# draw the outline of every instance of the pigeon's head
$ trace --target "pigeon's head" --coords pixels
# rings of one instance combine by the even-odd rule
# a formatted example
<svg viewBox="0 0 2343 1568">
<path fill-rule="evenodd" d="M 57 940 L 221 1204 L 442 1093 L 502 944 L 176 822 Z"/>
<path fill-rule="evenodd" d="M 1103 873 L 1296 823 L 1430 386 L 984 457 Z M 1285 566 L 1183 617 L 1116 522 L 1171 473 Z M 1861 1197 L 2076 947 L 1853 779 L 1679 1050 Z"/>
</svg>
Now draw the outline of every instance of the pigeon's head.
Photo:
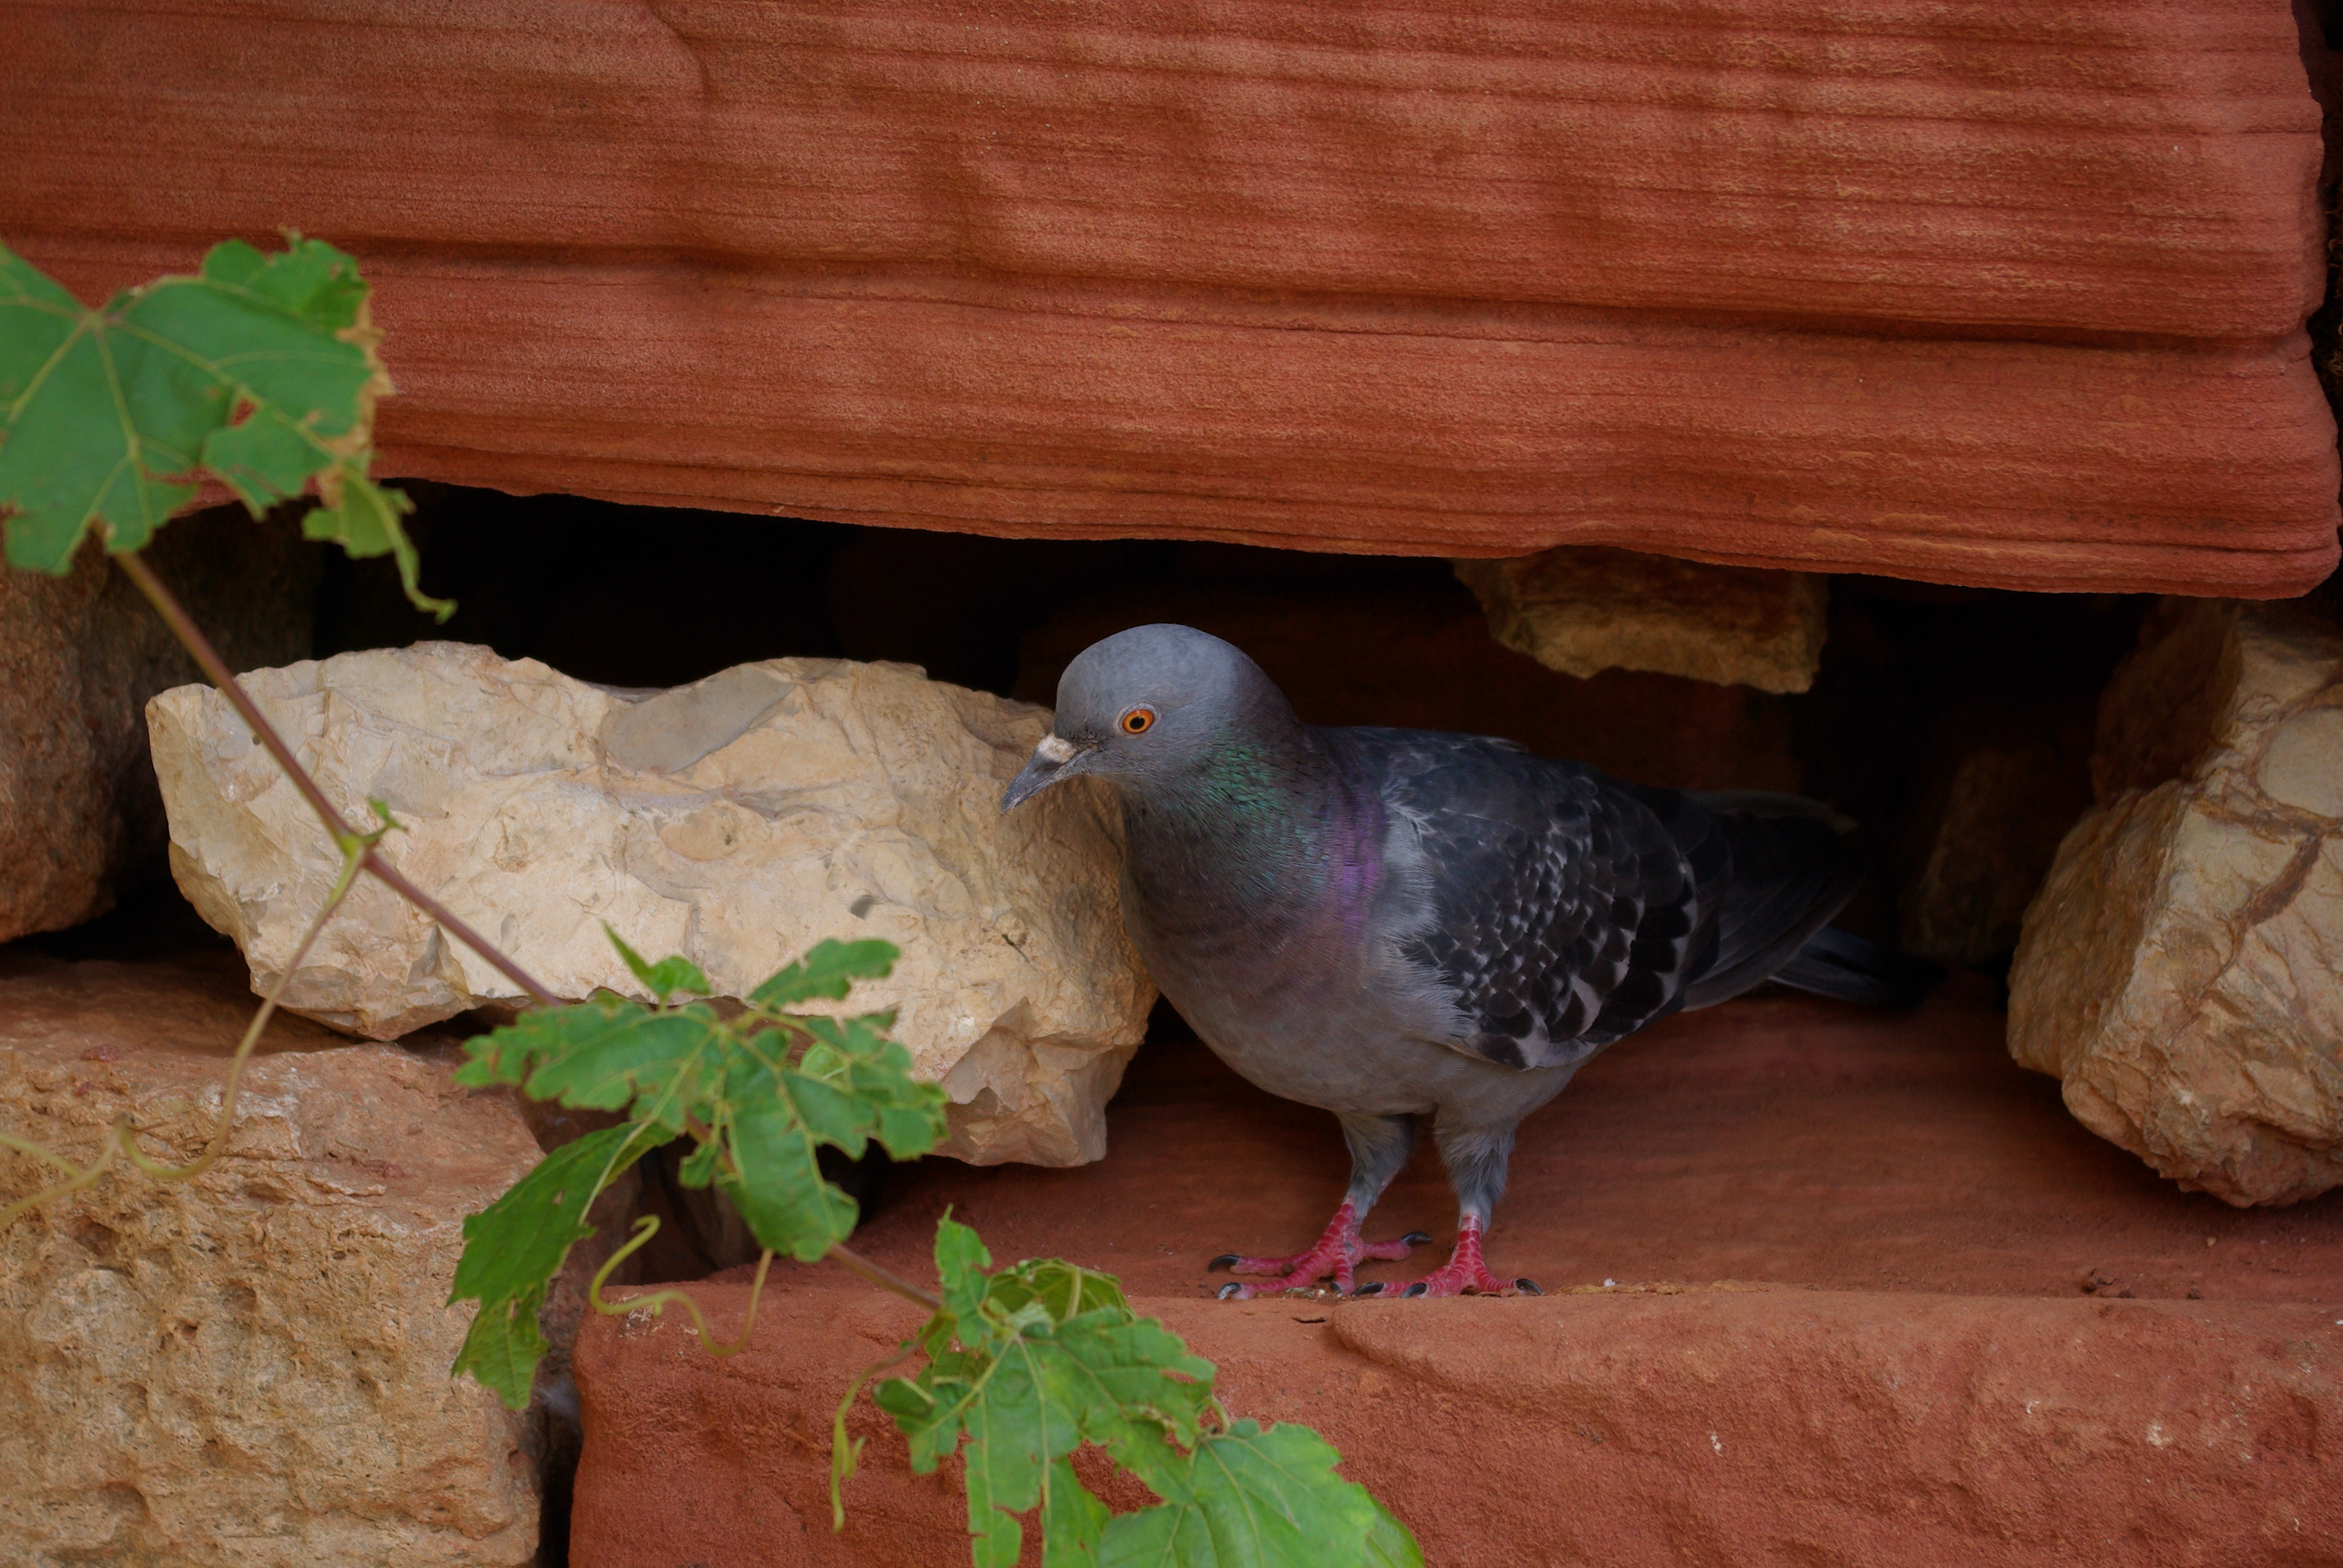
<svg viewBox="0 0 2343 1568">
<path fill-rule="evenodd" d="M 1066 668 L 1060 684 L 1052 731 L 1041 740 L 1030 763 L 1007 788 L 1001 806 L 1005 812 L 1060 779 L 1087 773 L 1132 789 L 1173 780 L 1240 735 L 1297 726 L 1282 694 L 1242 650 L 1222 639 L 1183 625 L 1156 624 L 1131 628 L 1091 645 Z"/>
</svg>

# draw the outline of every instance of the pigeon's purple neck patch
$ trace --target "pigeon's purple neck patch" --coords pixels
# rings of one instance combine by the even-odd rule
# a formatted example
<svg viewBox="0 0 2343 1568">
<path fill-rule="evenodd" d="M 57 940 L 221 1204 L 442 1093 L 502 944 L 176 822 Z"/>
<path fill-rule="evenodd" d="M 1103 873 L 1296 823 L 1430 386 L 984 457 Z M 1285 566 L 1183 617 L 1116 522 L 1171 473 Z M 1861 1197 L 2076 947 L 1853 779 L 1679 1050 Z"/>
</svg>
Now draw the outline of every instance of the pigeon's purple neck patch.
<svg viewBox="0 0 2343 1568">
<path fill-rule="evenodd" d="M 1328 906 L 1333 917 L 1346 933 L 1356 934 L 1363 930 L 1382 879 L 1383 841 L 1388 822 L 1381 792 L 1360 787 L 1339 777 L 1331 782 L 1328 797 L 1329 832 L 1327 848 Z"/>
</svg>

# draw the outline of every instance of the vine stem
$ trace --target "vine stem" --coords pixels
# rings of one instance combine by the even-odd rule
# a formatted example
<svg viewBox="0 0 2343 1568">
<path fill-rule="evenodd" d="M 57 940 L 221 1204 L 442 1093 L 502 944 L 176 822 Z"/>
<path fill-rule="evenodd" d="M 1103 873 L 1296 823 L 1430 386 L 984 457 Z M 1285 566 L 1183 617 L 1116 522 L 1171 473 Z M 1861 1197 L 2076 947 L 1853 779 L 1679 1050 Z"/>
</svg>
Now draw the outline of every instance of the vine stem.
<svg viewBox="0 0 2343 1568">
<path fill-rule="evenodd" d="M 173 1167 L 149 1158 L 138 1148 L 127 1112 L 116 1119 L 92 1163 L 81 1170 L 47 1150 L 12 1136 L 0 1135 L 0 1144 L 44 1160 L 68 1172 L 67 1180 L 0 1210 L 0 1230 L 4 1230 L 23 1213 L 91 1185 L 104 1174 L 117 1153 L 152 1179 L 175 1183 L 195 1180 L 210 1168 L 224 1152 L 232 1133 L 241 1076 L 258 1041 L 306 955 L 353 885 L 363 852 L 388 829 L 388 822 L 370 835 L 342 832 L 343 868 L 330 893 L 239 1040 L 228 1068 L 216 1126 L 200 1154 L 187 1165 Z"/>
<path fill-rule="evenodd" d="M 774 1251 L 765 1248 L 759 1260 L 738 1336 L 729 1343 L 719 1343 L 714 1337 L 706 1317 L 693 1297 L 684 1290 L 671 1287 L 611 1302 L 601 1292 L 609 1275 L 658 1232 L 661 1223 L 656 1215 L 642 1215 L 635 1221 L 633 1236 L 612 1252 L 589 1281 L 588 1301 L 595 1312 L 607 1315 L 625 1315 L 642 1309 L 660 1315 L 669 1302 L 680 1302 L 691 1317 L 696 1332 L 706 1352 L 719 1359 L 730 1357 L 747 1346 L 753 1328 Z"/>
<path fill-rule="evenodd" d="M 356 836 L 346 820 L 241 686 L 202 629 L 136 551 L 121 551 L 111 556 L 233 707 L 339 845 Z M 465 944 L 542 1006 L 560 1006 L 560 999 L 440 903 L 429 897 L 377 854 L 373 839 L 367 839 L 356 864 Z M 875 1284 L 932 1312 L 942 1308 L 940 1299 L 837 1242 L 827 1254 Z M 94 1182 L 115 1151 L 111 1141 L 96 1163 L 64 1188 L 39 1196 L 44 1199 Z M 237 1064 L 276 1001 L 271 996 L 240 1052 Z M 279 994 L 297 963 L 297 957 L 279 980 Z"/>
<path fill-rule="evenodd" d="M 337 840 L 352 829 L 270 723 L 243 690 L 224 660 L 196 624 L 136 552 L 114 553 L 112 559 L 136 585 L 216 688 L 226 697 Z M 369 845 L 360 860 L 361 868 L 468 947 L 541 1005 L 560 1006 L 560 1000 L 453 913 L 414 885 Z"/>
<path fill-rule="evenodd" d="M 931 1312 L 942 1310 L 943 1302 L 940 1297 L 924 1290 L 840 1243 L 832 1243 L 828 1255 L 874 1283 Z"/>
<path fill-rule="evenodd" d="M 155 1180 L 176 1182 L 194 1180 L 214 1164 L 225 1150 L 231 1133 L 241 1076 L 256 1044 L 312 945 L 354 885 L 363 853 L 386 828 L 370 836 L 343 834 L 344 866 L 330 893 L 253 1018 L 236 1049 L 227 1071 L 217 1125 L 201 1154 L 187 1165 L 173 1168 L 150 1160 L 138 1149 L 126 1116 L 116 1126 L 123 1154 L 135 1167 Z"/>
</svg>

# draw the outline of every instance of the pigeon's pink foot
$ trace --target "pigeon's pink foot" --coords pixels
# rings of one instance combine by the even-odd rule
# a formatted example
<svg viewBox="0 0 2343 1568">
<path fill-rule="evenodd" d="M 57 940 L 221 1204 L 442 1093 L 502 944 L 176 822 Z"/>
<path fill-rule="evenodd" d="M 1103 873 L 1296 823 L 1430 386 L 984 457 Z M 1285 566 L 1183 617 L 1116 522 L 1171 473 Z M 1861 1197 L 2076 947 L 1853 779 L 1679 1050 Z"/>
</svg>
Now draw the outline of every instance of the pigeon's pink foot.
<svg viewBox="0 0 2343 1568">
<path fill-rule="evenodd" d="M 1411 1298 L 1457 1296 L 1467 1292 L 1492 1295 L 1516 1292 L 1530 1294 L 1543 1294 L 1534 1282 L 1524 1278 L 1507 1282 L 1492 1274 L 1483 1258 L 1480 1225 L 1468 1216 L 1461 1225 L 1458 1241 L 1449 1261 L 1440 1269 L 1418 1281 L 1403 1284 L 1373 1283 L 1361 1293 Z"/>
<path fill-rule="evenodd" d="M 1354 1289 L 1356 1265 L 1368 1261 L 1395 1261 L 1406 1258 L 1413 1246 L 1432 1239 L 1419 1231 L 1392 1242 L 1364 1242 L 1354 1204 L 1345 1201 L 1313 1247 L 1301 1253 L 1281 1257 L 1257 1257 L 1231 1253 L 1213 1259 L 1209 1270 L 1276 1276 L 1260 1285 L 1233 1282 L 1220 1290 L 1220 1300 L 1243 1299 L 1312 1287 L 1319 1279 L 1332 1276 L 1338 1293 L 1348 1294 Z"/>
</svg>

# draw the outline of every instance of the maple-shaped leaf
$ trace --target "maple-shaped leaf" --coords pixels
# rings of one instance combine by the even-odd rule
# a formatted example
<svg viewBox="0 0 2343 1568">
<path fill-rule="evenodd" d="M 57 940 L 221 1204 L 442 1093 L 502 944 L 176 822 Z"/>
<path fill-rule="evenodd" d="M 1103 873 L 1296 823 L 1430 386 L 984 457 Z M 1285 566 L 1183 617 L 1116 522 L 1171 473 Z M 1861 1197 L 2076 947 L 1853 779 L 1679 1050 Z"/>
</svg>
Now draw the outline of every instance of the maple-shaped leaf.
<svg viewBox="0 0 2343 1568">
<path fill-rule="evenodd" d="M 597 1196 L 637 1159 L 664 1140 L 644 1123 L 629 1123 L 588 1133 L 556 1150 L 488 1209 L 463 1221 L 466 1246 L 458 1261 L 449 1301 L 475 1300 L 481 1303 L 451 1371 L 469 1373 L 516 1411 L 528 1404 L 537 1363 L 547 1347 L 537 1321 L 548 1282 L 575 1244 L 594 1233 L 584 1219 Z"/>
<path fill-rule="evenodd" d="M 115 552 L 140 549 L 211 473 L 256 514 L 315 485 L 322 503 L 303 523 L 308 538 L 337 539 L 351 556 L 394 555 L 410 599 L 444 618 L 454 608 L 420 593 L 417 557 L 398 519 L 412 507 L 369 477 L 375 400 L 392 390 L 367 315 L 367 288 L 351 257 L 322 241 L 292 237 L 287 251 L 271 256 L 239 240 L 215 246 L 196 276 L 169 276 L 120 293 L 93 310 L 21 257 L 0 246 L 0 513 L 5 513 L 5 558 L 13 565 L 64 575 L 93 528 Z"/>
<path fill-rule="evenodd" d="M 956 1452 L 962 1460 L 975 1568 L 1011 1568 L 1024 1549 L 1021 1515 L 1039 1511 L 1045 1568 L 1085 1568 L 1148 1563 L 1205 1568 L 1317 1568 L 1332 1563 L 1421 1568 L 1421 1554 L 1407 1531 L 1363 1489 L 1335 1474 L 1336 1452 L 1306 1426 L 1242 1422 L 1210 1431 L 1214 1370 L 1159 1322 L 1134 1314 L 1111 1277 L 1055 1260 L 1032 1260 L 987 1275 L 990 1259 L 974 1232 L 946 1216 L 939 1225 L 936 1255 L 943 1303 L 916 1342 L 930 1362 L 916 1376 L 882 1382 L 871 1396 L 908 1437 L 913 1471 L 925 1473 Z M 1068 1459 L 1083 1443 L 1096 1444 L 1163 1499 L 1158 1505 L 1118 1517 L 1081 1485 Z M 834 1474 L 851 1474 L 851 1454 L 834 1456 Z"/>
</svg>

